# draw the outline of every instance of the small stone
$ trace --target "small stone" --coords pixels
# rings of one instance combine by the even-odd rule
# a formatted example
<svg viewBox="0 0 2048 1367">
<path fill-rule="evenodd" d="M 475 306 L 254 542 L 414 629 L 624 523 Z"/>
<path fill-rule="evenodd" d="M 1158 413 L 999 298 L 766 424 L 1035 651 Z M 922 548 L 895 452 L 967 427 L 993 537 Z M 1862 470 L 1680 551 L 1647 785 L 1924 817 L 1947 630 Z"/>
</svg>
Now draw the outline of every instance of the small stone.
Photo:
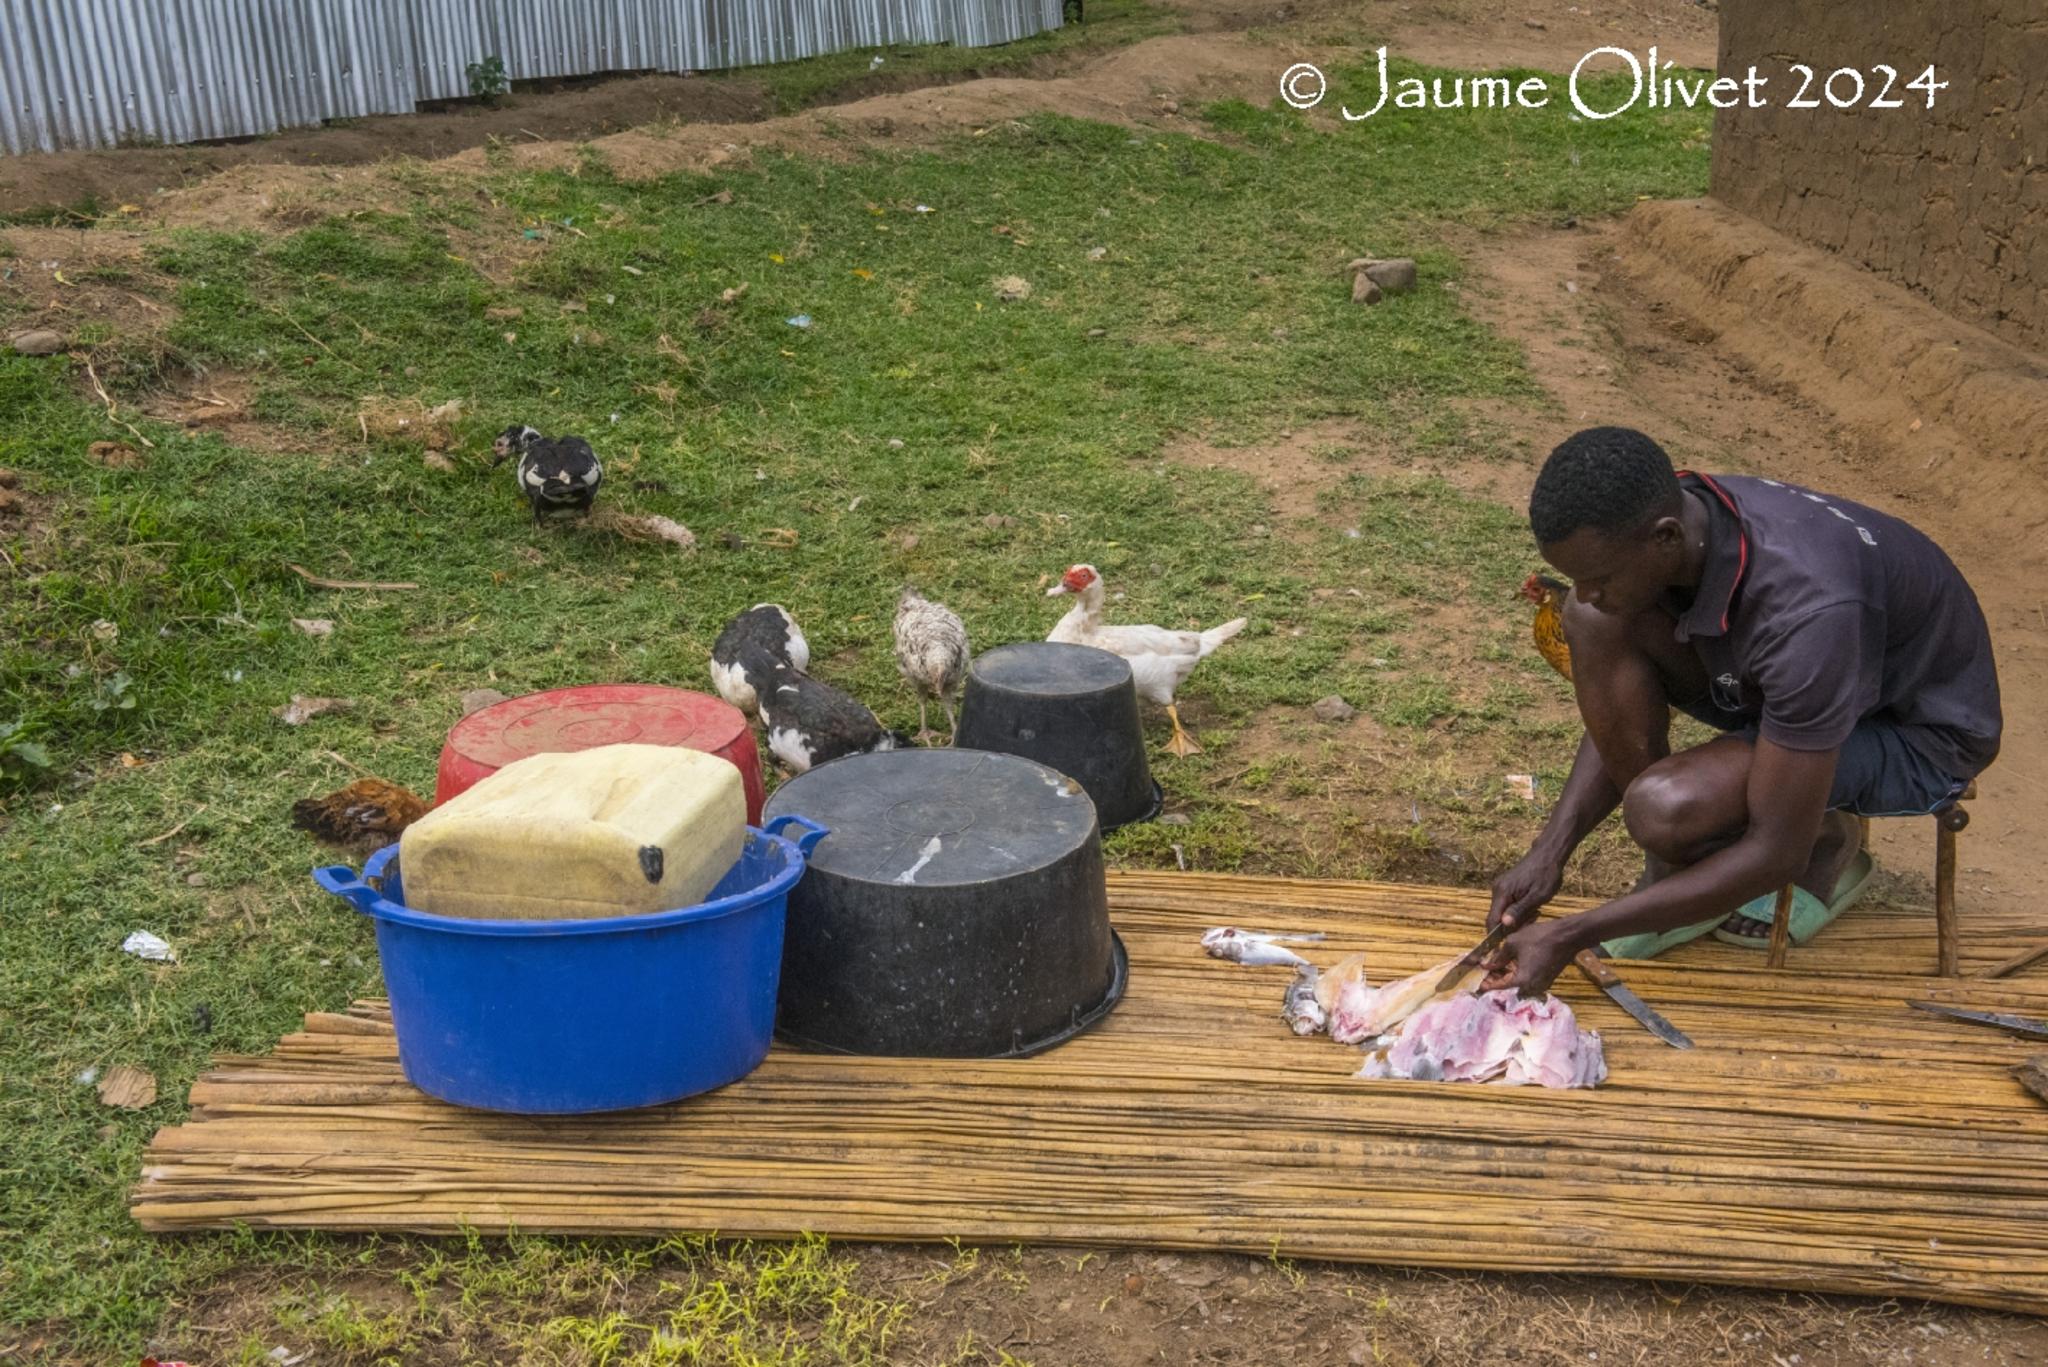
<svg viewBox="0 0 2048 1367">
<path fill-rule="evenodd" d="M 991 513 L 982 519 L 984 525 L 992 530 L 996 530 L 1016 525 L 1016 520 L 1008 515 Z"/>
<path fill-rule="evenodd" d="M 903 449 L 905 444 L 901 439 L 892 438 L 887 441 L 888 448 L 898 450 Z"/>
<path fill-rule="evenodd" d="M 479 688 L 464 691 L 460 696 L 462 711 L 465 717 L 483 709 L 509 700 L 508 695 L 498 690 L 490 688 Z"/>
<path fill-rule="evenodd" d="M 1547 25 L 1541 21 L 1531 19 L 1524 21 L 1524 26 L 1536 31 L 1547 31 Z"/>
<path fill-rule="evenodd" d="M 997 298 L 1003 302 L 1019 302 L 1029 299 L 1032 293 L 1032 287 L 1028 281 L 1018 276 L 1008 276 L 999 278 L 992 283 Z"/>
<path fill-rule="evenodd" d="M 48 329 L 36 329 L 14 334 L 9 340 L 16 353 L 27 356 L 46 356 L 61 353 L 66 349 L 66 340 L 62 334 Z"/>
<path fill-rule="evenodd" d="M 1136 1273 L 1126 1275 L 1123 1283 L 1126 1294 L 1133 1295 L 1139 1294 L 1142 1290 L 1144 1285 L 1144 1278 Z"/>
<path fill-rule="evenodd" d="M 1384 260 L 1375 260 L 1364 268 L 1364 274 L 1384 291 L 1388 293 L 1402 293 L 1412 291 L 1417 285 L 1417 266 L 1412 258 L 1396 258 Z"/>
<path fill-rule="evenodd" d="M 1352 291 L 1352 300 L 1353 304 L 1370 305 L 1377 304 L 1383 296 L 1380 289 L 1365 272 L 1361 271 L 1355 276 Z"/>
<path fill-rule="evenodd" d="M 1352 719 L 1356 714 L 1356 709 L 1346 702 L 1340 695 L 1332 694 L 1319 700 L 1312 705 L 1311 711 L 1318 720 L 1328 723 L 1340 723 Z"/>
<path fill-rule="evenodd" d="M 1098 246 L 1089 250 L 1087 254 L 1087 259 L 1091 261 L 1101 261 L 1107 256 L 1107 250 L 1105 247 Z"/>
<path fill-rule="evenodd" d="M 1161 825 L 1179 827 L 1187 827 L 1192 825 L 1192 818 L 1184 813 L 1175 812 L 1162 815 L 1158 820 Z"/>
<path fill-rule="evenodd" d="M 1163 113 L 1169 115 L 1178 115 L 1180 107 L 1177 101 L 1172 99 L 1161 100 L 1160 108 Z"/>
<path fill-rule="evenodd" d="M 1098 327 L 1088 329 L 1085 336 L 1092 339 L 1101 338 L 1107 335 L 1107 329 Z"/>
<path fill-rule="evenodd" d="M 304 619 L 292 618 L 291 625 L 301 633 L 310 637 L 324 637 L 333 634 L 335 623 L 330 619 Z"/>
</svg>

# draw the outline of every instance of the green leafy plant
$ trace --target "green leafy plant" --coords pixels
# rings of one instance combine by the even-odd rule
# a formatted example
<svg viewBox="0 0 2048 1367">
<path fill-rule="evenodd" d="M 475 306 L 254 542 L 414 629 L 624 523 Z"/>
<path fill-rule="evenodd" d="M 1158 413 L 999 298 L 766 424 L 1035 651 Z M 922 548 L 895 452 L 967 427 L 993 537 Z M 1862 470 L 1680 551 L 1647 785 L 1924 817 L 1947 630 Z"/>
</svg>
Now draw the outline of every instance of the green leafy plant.
<svg viewBox="0 0 2048 1367">
<path fill-rule="evenodd" d="M 118 672 L 99 682 L 90 704 L 94 712 L 105 712 L 111 710 L 132 710 L 136 705 L 132 679 L 124 672 Z"/>
<path fill-rule="evenodd" d="M 0 722 L 0 782 L 23 782 L 51 769 L 52 760 L 48 750 L 33 738 L 39 729 L 33 721 Z"/>
<path fill-rule="evenodd" d="M 492 104 L 510 90 L 510 78 L 500 57 L 496 55 L 489 55 L 479 62 L 467 64 L 466 73 L 471 94 Z"/>
</svg>

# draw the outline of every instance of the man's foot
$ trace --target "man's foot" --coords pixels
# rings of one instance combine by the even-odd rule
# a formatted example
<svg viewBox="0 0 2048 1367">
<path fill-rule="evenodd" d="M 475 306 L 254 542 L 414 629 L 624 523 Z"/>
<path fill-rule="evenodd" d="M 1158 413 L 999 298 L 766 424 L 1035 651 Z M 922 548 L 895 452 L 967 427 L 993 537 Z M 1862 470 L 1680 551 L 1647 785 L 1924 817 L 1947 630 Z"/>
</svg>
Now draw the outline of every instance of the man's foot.
<svg viewBox="0 0 2048 1367">
<path fill-rule="evenodd" d="M 1826 816 L 1807 869 L 1794 883 L 1827 904 L 1833 901 L 1838 883 L 1858 851 L 1861 843 L 1861 827 L 1855 816 L 1848 811 L 1830 811 Z M 1729 916 L 1720 929 L 1729 936 L 1767 943 L 1771 934 L 1771 922 L 1736 913 Z"/>
</svg>

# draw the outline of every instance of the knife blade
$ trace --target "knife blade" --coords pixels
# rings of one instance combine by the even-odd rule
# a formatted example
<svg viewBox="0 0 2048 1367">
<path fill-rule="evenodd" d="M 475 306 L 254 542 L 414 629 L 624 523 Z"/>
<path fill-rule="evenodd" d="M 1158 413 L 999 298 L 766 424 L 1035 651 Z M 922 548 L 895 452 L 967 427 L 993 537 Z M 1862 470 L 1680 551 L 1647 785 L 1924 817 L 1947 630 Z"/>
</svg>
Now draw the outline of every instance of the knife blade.
<svg viewBox="0 0 2048 1367">
<path fill-rule="evenodd" d="M 1588 948 L 1579 952 L 1574 958 L 1573 963 L 1617 1005 L 1641 1025 L 1669 1045 L 1682 1050 L 1694 1048 L 1694 1042 L 1635 994 L 1592 949 Z"/>
<path fill-rule="evenodd" d="M 2048 1021 L 2005 1013 L 1975 1011 L 1928 1001 L 1914 1001 L 1907 1004 L 1926 1013 L 1959 1021 L 1989 1026 L 2007 1031 L 2024 1038 L 2048 1041 Z"/>
<path fill-rule="evenodd" d="M 1504 919 L 1499 923 L 1470 951 L 1459 959 L 1436 986 L 1433 992 L 1440 993 L 1450 990 L 1473 966 L 1479 962 L 1504 940 L 1513 927 Z"/>
</svg>

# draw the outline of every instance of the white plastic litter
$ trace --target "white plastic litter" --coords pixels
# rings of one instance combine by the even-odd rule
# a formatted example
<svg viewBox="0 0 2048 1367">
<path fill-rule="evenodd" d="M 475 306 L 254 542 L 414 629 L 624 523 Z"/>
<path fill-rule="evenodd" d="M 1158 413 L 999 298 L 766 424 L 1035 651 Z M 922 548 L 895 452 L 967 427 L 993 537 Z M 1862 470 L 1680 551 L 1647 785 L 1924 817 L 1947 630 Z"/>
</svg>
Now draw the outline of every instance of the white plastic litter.
<svg viewBox="0 0 2048 1367">
<path fill-rule="evenodd" d="M 166 941 L 151 932 L 139 930 L 130 934 L 122 943 L 123 951 L 151 961 L 166 962 L 176 962 L 176 955 Z"/>
</svg>

